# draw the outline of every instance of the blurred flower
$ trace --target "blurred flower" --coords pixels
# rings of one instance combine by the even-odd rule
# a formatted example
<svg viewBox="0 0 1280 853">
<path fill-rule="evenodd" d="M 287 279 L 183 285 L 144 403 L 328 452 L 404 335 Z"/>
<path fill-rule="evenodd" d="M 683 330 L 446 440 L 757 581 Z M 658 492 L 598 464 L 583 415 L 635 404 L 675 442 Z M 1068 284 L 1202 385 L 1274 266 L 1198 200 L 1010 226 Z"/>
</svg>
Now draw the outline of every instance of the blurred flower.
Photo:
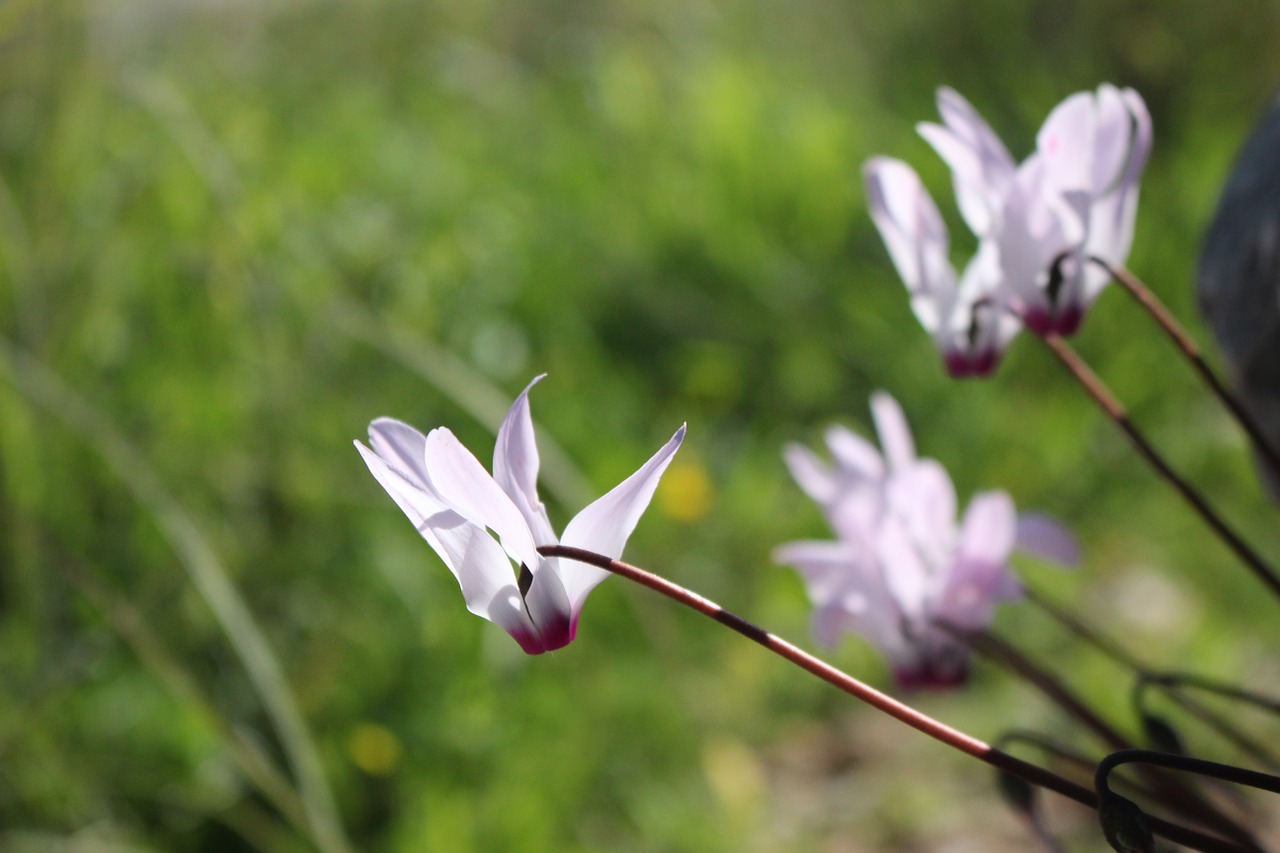
<svg viewBox="0 0 1280 853">
<path fill-rule="evenodd" d="M 397 503 L 459 581 L 468 609 L 505 629 L 529 655 L 557 649 L 572 641 L 585 596 L 609 573 L 590 565 L 541 557 L 536 547 L 558 543 L 536 489 L 539 462 L 526 395 L 539 376 L 516 399 L 498 431 L 492 476 L 446 427 L 435 428 L 425 436 L 404 422 L 379 417 L 369 426 L 370 448 L 354 442 L 373 475 Z M 581 511 L 567 526 L 561 543 L 617 558 L 655 491 L 661 476 L 685 436 L 683 425 L 661 450 L 622 483 Z"/>
<path fill-rule="evenodd" d="M 949 259 L 948 233 L 937 208 L 914 171 L 902 161 L 878 156 L 864 166 L 869 212 L 910 295 L 912 309 L 941 352 L 948 372 L 955 377 L 990 375 L 1020 325 L 1016 317 L 1005 311 L 995 298 L 999 277 L 995 242 L 984 240 L 959 281 Z"/>
<path fill-rule="evenodd" d="M 1079 558 L 1074 538 L 1057 523 L 1038 514 L 1019 517 L 1009 496 L 1000 490 L 975 494 L 958 526 L 955 490 L 945 470 L 935 460 L 916 458 L 910 432 L 898 404 L 885 393 L 877 393 L 871 403 L 884 456 L 867 441 L 839 427 L 828 430 L 827 443 L 835 464 L 828 466 L 808 449 L 792 445 L 784 455 L 795 480 L 819 505 L 837 535 L 837 540 L 791 542 L 775 550 L 775 559 L 799 571 L 814 607 L 813 630 L 822 644 L 832 646 L 843 631 L 861 635 L 879 649 L 888 662 L 898 685 L 942 687 L 961 683 L 966 675 L 967 648 L 954 634 L 980 630 L 990 623 L 996 603 L 1020 598 L 1023 589 L 1007 568 L 1011 552 L 1019 550 L 1069 566 Z"/>
<path fill-rule="evenodd" d="M 958 285 L 949 261 L 947 231 L 933 202 L 910 167 L 889 158 L 874 158 L 864 166 L 870 213 L 912 298 L 913 310 L 937 343 L 953 376 L 989 374 L 1017 328 L 1007 315 L 1014 315 L 1036 334 L 1072 334 L 1110 276 L 1089 260 L 1096 257 L 1115 267 L 1124 264 L 1132 242 L 1139 179 L 1152 145 L 1152 127 L 1145 104 L 1135 91 L 1103 84 L 1095 93 L 1077 92 L 1053 110 L 1038 133 L 1036 151 L 1017 165 L 996 135 L 969 103 L 949 88 L 939 89 L 937 101 L 943 124 L 922 123 L 917 130 L 951 168 L 959 213 L 978 240 L 978 249 Z"/>
</svg>

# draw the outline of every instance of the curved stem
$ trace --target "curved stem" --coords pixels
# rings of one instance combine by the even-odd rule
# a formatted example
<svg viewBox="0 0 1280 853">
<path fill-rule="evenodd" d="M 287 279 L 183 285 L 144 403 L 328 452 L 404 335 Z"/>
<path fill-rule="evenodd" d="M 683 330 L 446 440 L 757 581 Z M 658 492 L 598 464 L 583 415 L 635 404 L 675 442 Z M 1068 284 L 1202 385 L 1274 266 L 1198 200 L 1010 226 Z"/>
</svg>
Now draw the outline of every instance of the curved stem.
<svg viewBox="0 0 1280 853">
<path fill-rule="evenodd" d="M 1187 756 L 1142 749 L 1128 749 L 1111 753 L 1100 761 L 1095 772 L 1095 788 L 1101 797 L 1111 793 L 1108 783 L 1108 776 L 1115 768 L 1127 763 L 1137 763 L 1193 773 L 1275 793 L 1280 793 L 1280 777 L 1256 771 Z"/>
<path fill-rule="evenodd" d="M 1212 710 L 1182 693 L 1179 686 L 1201 686 L 1207 690 L 1213 689 L 1188 676 L 1186 681 L 1178 681 L 1175 675 L 1157 673 L 1112 640 L 1047 598 L 1042 594 L 1028 587 L 1025 591 L 1027 599 L 1072 633 L 1118 664 L 1129 669 L 1136 674 L 1141 684 L 1159 687 L 1170 700 L 1244 753 L 1255 757 L 1273 768 L 1280 767 L 1280 761 L 1273 751 Z M 1225 685 L 1227 690 L 1235 689 Z"/>
<path fill-rule="evenodd" d="M 1167 481 L 1192 507 L 1209 527 L 1273 594 L 1280 596 L 1280 576 L 1223 520 L 1202 495 L 1174 471 L 1130 420 L 1123 406 L 1069 345 L 1059 336 L 1051 334 L 1040 338 L 1071 373 L 1095 402 L 1126 435 L 1139 453 L 1157 473 Z"/>
<path fill-rule="evenodd" d="M 698 594 L 642 569 L 583 549 L 560 545 L 548 545 L 537 548 L 543 556 L 569 559 L 589 564 L 621 576 L 661 594 L 720 623 L 859 700 L 953 748 L 1031 783 L 1054 791 L 1091 809 L 1097 808 L 1097 797 L 1093 791 L 1036 765 L 1018 759 L 960 731 L 950 727 L 875 689 Z M 1256 848 L 1212 836 L 1166 821 L 1152 818 L 1150 822 L 1154 831 L 1169 840 L 1199 851 L 1248 851 Z"/>
<path fill-rule="evenodd" d="M 1145 284 L 1127 269 L 1110 265 L 1101 258 L 1091 256 L 1090 261 L 1104 269 L 1150 315 L 1189 361 L 1202 380 L 1247 433 L 1257 451 L 1275 471 L 1280 471 L 1280 457 L 1241 402 L 1225 385 L 1204 359 L 1199 348 L 1176 319 Z"/>
</svg>

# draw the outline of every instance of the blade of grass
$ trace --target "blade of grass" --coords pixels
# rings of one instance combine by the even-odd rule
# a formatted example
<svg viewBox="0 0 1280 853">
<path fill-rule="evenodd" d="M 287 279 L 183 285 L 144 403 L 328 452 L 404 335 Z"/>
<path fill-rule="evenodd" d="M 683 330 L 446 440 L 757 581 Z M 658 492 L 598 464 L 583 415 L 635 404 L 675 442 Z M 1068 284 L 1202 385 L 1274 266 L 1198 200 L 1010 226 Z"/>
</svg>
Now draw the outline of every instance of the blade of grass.
<svg viewBox="0 0 1280 853">
<path fill-rule="evenodd" d="M 318 753 L 292 695 L 280 663 L 213 548 L 191 516 L 169 495 L 156 472 L 104 415 L 99 412 L 36 358 L 0 337 L 0 372 L 31 403 L 45 410 L 83 438 L 94 449 L 151 516 L 177 555 L 187 574 L 212 611 L 241 662 L 278 735 L 299 788 L 313 840 L 324 853 L 347 853 L 351 849 L 337 816 L 337 811 Z"/>
</svg>

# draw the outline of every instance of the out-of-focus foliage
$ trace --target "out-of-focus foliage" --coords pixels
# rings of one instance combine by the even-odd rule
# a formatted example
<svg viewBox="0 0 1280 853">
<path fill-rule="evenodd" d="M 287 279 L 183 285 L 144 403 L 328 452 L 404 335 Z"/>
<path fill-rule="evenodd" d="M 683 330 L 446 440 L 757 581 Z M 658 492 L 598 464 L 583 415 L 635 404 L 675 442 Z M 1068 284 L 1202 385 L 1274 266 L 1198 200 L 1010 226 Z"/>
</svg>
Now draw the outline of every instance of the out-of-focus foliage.
<svg viewBox="0 0 1280 853">
<path fill-rule="evenodd" d="M 902 2 L 553 2 L 14 0 L 0 5 L 0 704 L 0 847 L 11 849 L 312 850 L 307 824 L 250 780 L 248 755 L 268 756 L 296 791 L 298 744 L 288 745 L 266 672 L 279 666 L 319 762 L 345 834 L 359 850 L 924 850 L 959 832 L 989 851 L 1028 843 L 981 768 L 878 717 L 708 622 L 613 580 L 590 599 L 575 644 L 544 658 L 525 658 L 503 632 L 467 614 L 453 580 L 365 471 L 350 442 L 378 414 L 452 428 L 484 459 L 505 405 L 534 373 L 549 372 L 532 401 L 544 437 L 566 451 L 543 472 L 557 524 L 636 465 L 684 419 L 690 436 L 626 554 L 783 634 L 808 641 L 801 584 L 768 559 L 778 541 L 825 534 L 779 460 L 784 440 L 814 441 L 833 419 L 865 428 L 868 392 L 889 388 L 909 412 L 922 452 L 944 461 L 964 493 L 993 486 L 1061 517 L 1082 534 L 1087 564 L 1071 576 L 1024 564 L 1023 576 L 1106 627 L 1155 664 L 1275 684 L 1275 604 L 1151 475 L 1031 338 L 1019 340 L 996 379 L 962 385 L 946 380 L 865 215 L 857 170 L 875 152 L 911 160 L 940 199 L 950 196 L 943 168 L 911 127 L 934 116 L 932 90 L 949 83 L 969 97 L 1021 157 L 1045 113 L 1066 94 L 1108 80 L 1143 92 L 1158 129 L 1130 264 L 1192 325 L 1189 279 L 1198 238 L 1234 149 L 1280 74 L 1280 9 L 1275 3 L 930 1 Z M 1078 344 L 1172 457 L 1273 557 L 1274 510 L 1260 502 L 1240 440 L 1126 298 L 1113 292 L 1092 313 Z M 1129 683 L 1034 608 L 1003 611 L 998 628 L 1123 720 Z M 995 668 L 980 667 L 969 693 L 919 699 L 926 708 L 984 738 L 1011 726 L 1063 727 L 1055 711 Z M 887 678 L 871 651 L 850 640 L 833 659 L 876 684 Z M 233 629 L 240 600 L 271 655 L 253 677 L 252 643 Z M 1091 834 L 1091 817 L 1065 809 L 1057 820 Z M 220 600 L 208 572 L 234 585 Z"/>
</svg>

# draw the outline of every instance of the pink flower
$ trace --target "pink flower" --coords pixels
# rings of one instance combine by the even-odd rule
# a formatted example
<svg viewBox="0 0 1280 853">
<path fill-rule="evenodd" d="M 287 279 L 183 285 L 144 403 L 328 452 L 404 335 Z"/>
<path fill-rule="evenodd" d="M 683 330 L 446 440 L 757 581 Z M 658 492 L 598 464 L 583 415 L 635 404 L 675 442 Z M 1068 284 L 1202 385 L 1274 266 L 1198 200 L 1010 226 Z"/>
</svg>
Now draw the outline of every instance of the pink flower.
<svg viewBox="0 0 1280 853">
<path fill-rule="evenodd" d="M 1076 92 L 1052 111 L 1037 136 L 1037 151 L 1017 165 L 993 131 L 967 101 L 950 89 L 939 89 L 938 105 L 943 124 L 921 123 L 918 130 L 951 168 L 959 213 L 978 240 L 977 251 L 958 284 L 949 262 L 947 234 L 936 207 L 909 166 L 886 158 L 874 158 L 864 167 L 870 213 L 912 298 L 913 310 L 934 339 L 953 375 L 986 375 L 1016 332 L 1006 315 L 1013 314 L 1036 334 L 1072 334 L 1110 277 L 1090 259 L 1123 266 L 1132 242 L 1139 179 L 1152 144 L 1151 120 L 1142 100 L 1135 91 L 1103 84 L 1096 93 Z"/>
<path fill-rule="evenodd" d="M 883 458 L 868 442 L 843 429 L 833 428 L 826 439 L 835 464 L 827 466 L 809 451 L 793 446 L 786 451 L 787 463 L 800 486 L 817 501 L 837 535 L 837 540 L 792 542 L 775 550 L 775 559 L 800 572 L 814 607 L 813 628 L 818 641 L 830 647 L 845 632 L 860 635 L 881 650 L 901 687 L 950 686 L 965 680 L 968 650 L 955 634 L 980 630 L 989 624 L 996 604 L 1022 597 L 1022 588 L 1007 566 L 1015 549 L 1070 566 L 1079 557 L 1074 539 L 1059 524 L 1039 515 L 1018 516 L 1009 495 L 999 490 L 975 494 L 958 525 L 955 490 L 943 467 L 934 460 L 917 458 L 901 408 L 883 392 L 872 397 L 873 412 L 884 453 Z"/>
<path fill-rule="evenodd" d="M 459 581 L 468 610 L 504 628 L 529 655 L 561 648 L 574 638 L 580 612 L 588 592 L 608 576 L 608 572 L 585 564 L 541 557 L 536 547 L 560 542 L 617 559 L 651 498 L 662 474 L 685 436 L 684 426 L 641 468 L 608 493 L 586 507 L 566 527 L 562 541 L 557 539 L 535 488 L 539 463 L 527 398 L 528 391 L 541 377 L 536 377 L 516 399 L 498 431 L 492 476 L 446 427 L 435 428 L 426 435 L 395 419 L 379 418 L 368 427 L 371 448 L 355 443 L 371 472 Z"/>
</svg>

